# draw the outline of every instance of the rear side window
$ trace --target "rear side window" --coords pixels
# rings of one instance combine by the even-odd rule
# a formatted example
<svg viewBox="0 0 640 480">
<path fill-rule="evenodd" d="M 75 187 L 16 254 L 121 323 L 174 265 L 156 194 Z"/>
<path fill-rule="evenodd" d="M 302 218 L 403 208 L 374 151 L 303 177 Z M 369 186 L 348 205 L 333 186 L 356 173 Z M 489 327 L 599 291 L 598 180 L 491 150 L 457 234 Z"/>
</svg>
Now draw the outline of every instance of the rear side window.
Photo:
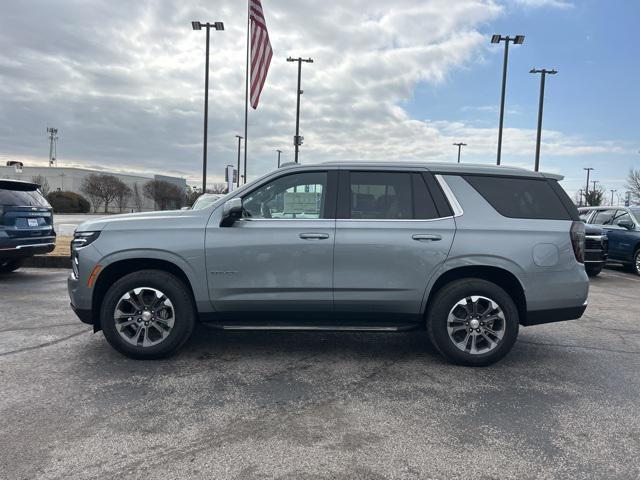
<svg viewBox="0 0 640 480">
<path fill-rule="evenodd" d="M 50 206 L 46 199 L 36 190 L 31 191 L 15 190 L 0 189 L 0 206 L 19 206 L 42 207 L 50 207 Z"/>
<path fill-rule="evenodd" d="M 573 207 L 574 212 L 569 211 L 555 189 L 551 184 L 552 180 L 542 179 L 489 176 L 465 175 L 465 179 L 497 211 L 503 216 L 514 218 L 559 220 L 577 220 L 578 216 L 577 209 Z M 557 189 L 563 190 L 558 184 Z"/>
<path fill-rule="evenodd" d="M 401 172 L 381 172 L 353 171 L 349 173 L 348 192 L 349 205 L 347 219 L 430 219 L 439 217 L 436 206 L 424 180 L 419 173 Z"/>
</svg>

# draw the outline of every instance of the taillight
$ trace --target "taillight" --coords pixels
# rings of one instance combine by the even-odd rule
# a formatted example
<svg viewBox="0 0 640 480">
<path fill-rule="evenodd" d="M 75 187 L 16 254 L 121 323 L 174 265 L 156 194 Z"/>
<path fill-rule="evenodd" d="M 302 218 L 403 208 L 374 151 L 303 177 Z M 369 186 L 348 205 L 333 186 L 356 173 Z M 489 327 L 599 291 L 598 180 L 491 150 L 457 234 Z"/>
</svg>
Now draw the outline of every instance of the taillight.
<svg viewBox="0 0 640 480">
<path fill-rule="evenodd" d="M 570 236 L 572 245 L 576 260 L 580 263 L 584 263 L 585 239 L 585 224 L 581 221 L 573 221 L 570 231 Z"/>
</svg>

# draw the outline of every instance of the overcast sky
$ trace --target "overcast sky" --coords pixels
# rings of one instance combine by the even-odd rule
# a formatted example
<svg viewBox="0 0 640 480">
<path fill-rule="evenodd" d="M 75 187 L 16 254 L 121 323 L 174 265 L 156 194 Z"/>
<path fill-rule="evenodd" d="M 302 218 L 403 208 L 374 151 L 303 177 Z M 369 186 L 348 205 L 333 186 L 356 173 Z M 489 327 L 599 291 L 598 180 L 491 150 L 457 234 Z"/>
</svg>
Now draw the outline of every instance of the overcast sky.
<svg viewBox="0 0 640 480">
<path fill-rule="evenodd" d="M 249 112 L 249 179 L 275 168 L 278 148 L 283 150 L 283 161 L 293 161 L 296 65 L 285 61 L 288 55 L 314 58 L 314 64 L 303 64 L 301 134 L 306 138 L 300 152 L 302 163 L 350 159 L 456 161 L 454 142 L 464 141 L 463 162 L 495 163 L 502 55 L 502 48 L 488 43 L 492 33 L 526 34 L 525 44 L 511 47 L 502 163 L 533 168 L 539 77 L 527 73 L 533 67 L 558 68 L 559 74 L 547 80 L 541 168 L 566 175 L 565 188 L 571 192 L 584 185 L 582 166 L 595 166 L 594 176 L 609 188 L 622 189 L 629 168 L 640 168 L 640 96 L 637 83 L 640 72 L 635 21 L 640 17 L 640 2 L 583 0 L 427 0 L 262 0 L 274 55 L 258 110 Z M 246 2 L 226 0 L 161 1 L 20 0 L 0 3 L 0 161 L 19 159 L 30 165 L 46 165 L 48 152 L 47 125 L 59 128 L 58 165 L 173 174 L 186 177 L 191 184 L 198 184 L 201 173 L 205 32 L 191 31 L 191 20 L 225 21 L 225 32 L 212 32 L 209 141 L 209 180 L 220 180 L 225 164 L 236 162 L 236 135 L 243 131 Z"/>
</svg>

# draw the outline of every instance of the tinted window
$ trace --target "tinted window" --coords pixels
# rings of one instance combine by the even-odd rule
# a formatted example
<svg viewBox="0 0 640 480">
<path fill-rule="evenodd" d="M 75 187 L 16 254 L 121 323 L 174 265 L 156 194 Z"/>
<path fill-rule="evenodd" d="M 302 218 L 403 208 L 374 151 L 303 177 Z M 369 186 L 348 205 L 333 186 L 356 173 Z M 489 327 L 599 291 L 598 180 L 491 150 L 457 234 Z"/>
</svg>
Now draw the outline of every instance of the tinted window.
<svg viewBox="0 0 640 480">
<path fill-rule="evenodd" d="M 608 209 L 606 210 L 601 210 L 596 212 L 591 222 L 592 223 L 602 225 L 610 225 L 615 215 L 616 209 Z"/>
<path fill-rule="evenodd" d="M 22 206 L 45 207 L 50 207 L 49 203 L 46 200 L 38 191 L 32 191 L 10 190 L 0 189 L 0 205 L 7 206 Z"/>
<path fill-rule="evenodd" d="M 327 181 L 327 172 L 309 172 L 287 175 L 276 179 L 260 187 L 243 197 L 244 216 L 253 218 L 300 219 L 323 218 Z"/>
<path fill-rule="evenodd" d="M 463 177 L 502 215 L 512 218 L 542 219 L 559 220 L 571 220 L 572 216 L 547 180 L 541 179 L 483 176 L 467 175 Z M 574 214 L 577 220 L 577 209 Z"/>
</svg>

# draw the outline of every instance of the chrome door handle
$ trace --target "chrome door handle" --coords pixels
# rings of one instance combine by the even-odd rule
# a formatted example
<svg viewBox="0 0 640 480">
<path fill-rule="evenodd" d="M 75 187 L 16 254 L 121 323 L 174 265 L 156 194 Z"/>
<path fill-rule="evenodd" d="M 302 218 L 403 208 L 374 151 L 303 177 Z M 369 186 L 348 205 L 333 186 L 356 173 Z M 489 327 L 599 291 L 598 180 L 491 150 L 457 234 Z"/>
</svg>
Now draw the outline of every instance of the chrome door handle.
<svg viewBox="0 0 640 480">
<path fill-rule="evenodd" d="M 299 233 L 299 238 L 307 240 L 318 240 L 327 239 L 329 238 L 329 234 L 325 233 L 301 233 L 300 235 Z"/>
<path fill-rule="evenodd" d="M 416 234 L 412 235 L 412 239 L 425 242 L 428 241 L 438 241 L 442 239 L 443 238 L 439 235 L 431 234 Z"/>
</svg>

